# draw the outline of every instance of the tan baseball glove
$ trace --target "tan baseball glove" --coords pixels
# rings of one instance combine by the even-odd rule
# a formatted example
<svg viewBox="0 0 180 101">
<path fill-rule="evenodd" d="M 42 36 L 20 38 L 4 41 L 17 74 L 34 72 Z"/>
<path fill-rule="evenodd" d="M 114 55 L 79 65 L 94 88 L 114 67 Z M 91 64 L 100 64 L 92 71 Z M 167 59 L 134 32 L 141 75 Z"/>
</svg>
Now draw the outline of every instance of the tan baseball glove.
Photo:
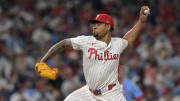
<svg viewBox="0 0 180 101">
<path fill-rule="evenodd" d="M 48 79 L 55 80 L 56 78 L 57 73 L 59 72 L 57 68 L 53 68 L 53 69 L 49 67 L 46 63 L 42 62 L 38 62 L 37 64 L 36 62 L 35 68 L 36 72 L 42 77 Z"/>
</svg>

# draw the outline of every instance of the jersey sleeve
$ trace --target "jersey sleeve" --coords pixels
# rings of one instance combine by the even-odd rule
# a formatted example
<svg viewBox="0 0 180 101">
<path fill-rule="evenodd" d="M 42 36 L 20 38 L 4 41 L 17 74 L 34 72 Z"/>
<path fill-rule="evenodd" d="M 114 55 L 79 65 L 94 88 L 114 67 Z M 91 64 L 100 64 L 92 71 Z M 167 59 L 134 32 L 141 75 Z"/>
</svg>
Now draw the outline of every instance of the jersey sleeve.
<svg viewBox="0 0 180 101">
<path fill-rule="evenodd" d="M 128 45 L 128 41 L 122 38 L 118 38 L 118 43 L 120 47 L 120 51 L 123 51 Z"/>
<path fill-rule="evenodd" d="M 127 49 L 128 43 L 128 41 L 122 38 L 122 44 L 121 42 L 122 46 L 123 51 L 126 47 Z"/>
<path fill-rule="evenodd" d="M 88 38 L 88 36 L 78 36 L 70 39 L 73 47 L 73 49 L 78 50 L 82 50 L 82 48 L 86 45 Z"/>
</svg>

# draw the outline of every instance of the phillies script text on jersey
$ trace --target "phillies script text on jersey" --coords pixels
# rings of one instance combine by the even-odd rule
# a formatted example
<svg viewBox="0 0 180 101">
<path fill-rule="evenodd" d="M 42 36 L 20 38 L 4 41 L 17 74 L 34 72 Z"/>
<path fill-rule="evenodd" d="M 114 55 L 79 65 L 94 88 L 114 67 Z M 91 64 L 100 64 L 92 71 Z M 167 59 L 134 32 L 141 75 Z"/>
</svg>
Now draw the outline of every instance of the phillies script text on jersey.
<svg viewBox="0 0 180 101">
<path fill-rule="evenodd" d="M 108 51 L 105 51 L 99 54 L 98 54 L 96 49 L 94 48 L 89 48 L 88 51 L 90 54 L 88 58 L 91 59 L 93 55 L 94 56 L 96 61 L 96 59 L 99 60 L 115 60 L 119 59 L 119 54 L 113 54 Z"/>
</svg>

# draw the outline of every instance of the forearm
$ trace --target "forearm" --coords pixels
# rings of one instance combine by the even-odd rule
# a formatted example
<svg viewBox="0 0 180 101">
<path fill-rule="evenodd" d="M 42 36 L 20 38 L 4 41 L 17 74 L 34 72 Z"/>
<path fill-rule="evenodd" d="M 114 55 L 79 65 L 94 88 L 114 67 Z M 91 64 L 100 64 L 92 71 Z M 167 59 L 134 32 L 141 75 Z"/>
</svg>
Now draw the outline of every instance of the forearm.
<svg viewBox="0 0 180 101">
<path fill-rule="evenodd" d="M 143 23 L 147 21 L 147 18 L 150 13 L 150 8 L 149 10 L 148 6 L 142 6 L 140 12 L 139 19 L 135 26 L 129 31 L 127 32 L 123 38 L 127 40 L 130 46 L 131 44 L 132 46 L 132 44 L 138 35 L 142 27 Z M 145 11 L 146 9 L 146 13 Z"/>
<path fill-rule="evenodd" d="M 52 57 L 58 53 L 62 51 L 67 48 L 73 48 L 71 46 L 71 42 L 70 44 L 69 40 L 65 39 L 67 40 L 63 40 L 52 46 L 40 61 L 41 62 L 45 62 Z"/>
<path fill-rule="evenodd" d="M 143 23 L 139 20 L 138 21 L 134 27 L 129 31 L 125 34 L 123 38 L 127 40 L 130 46 L 132 44 L 138 35 L 142 27 Z"/>
</svg>

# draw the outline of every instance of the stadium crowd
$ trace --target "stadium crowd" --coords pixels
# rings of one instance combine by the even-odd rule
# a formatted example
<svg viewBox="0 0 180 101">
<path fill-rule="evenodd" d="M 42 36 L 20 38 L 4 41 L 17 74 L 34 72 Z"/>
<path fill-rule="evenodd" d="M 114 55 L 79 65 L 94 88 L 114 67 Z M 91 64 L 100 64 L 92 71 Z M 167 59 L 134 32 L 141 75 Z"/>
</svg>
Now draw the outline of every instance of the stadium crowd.
<svg viewBox="0 0 180 101">
<path fill-rule="evenodd" d="M 51 46 L 60 40 L 80 35 L 91 35 L 91 29 L 87 19 L 93 17 L 98 13 L 102 12 L 111 14 L 115 21 L 116 26 L 112 36 L 121 37 L 135 24 L 138 18 L 138 13 L 141 6 L 137 0 L 0 0 L 0 101 L 61 101 L 70 93 L 76 89 L 83 86 L 86 83 L 82 71 L 82 65 L 81 52 L 77 51 L 66 50 L 52 58 L 48 63 L 51 67 L 58 67 L 60 71 L 56 81 L 52 81 L 41 78 L 35 73 L 34 66 Z M 150 6 L 151 14 L 148 19 L 148 21 L 143 27 L 143 29 L 136 40 L 133 46 L 129 47 L 122 55 L 120 58 L 120 64 L 124 69 L 127 78 L 129 78 L 139 86 L 143 92 L 143 101 L 180 101 L 180 24 L 180 0 L 150 0 L 152 1 Z"/>
</svg>

